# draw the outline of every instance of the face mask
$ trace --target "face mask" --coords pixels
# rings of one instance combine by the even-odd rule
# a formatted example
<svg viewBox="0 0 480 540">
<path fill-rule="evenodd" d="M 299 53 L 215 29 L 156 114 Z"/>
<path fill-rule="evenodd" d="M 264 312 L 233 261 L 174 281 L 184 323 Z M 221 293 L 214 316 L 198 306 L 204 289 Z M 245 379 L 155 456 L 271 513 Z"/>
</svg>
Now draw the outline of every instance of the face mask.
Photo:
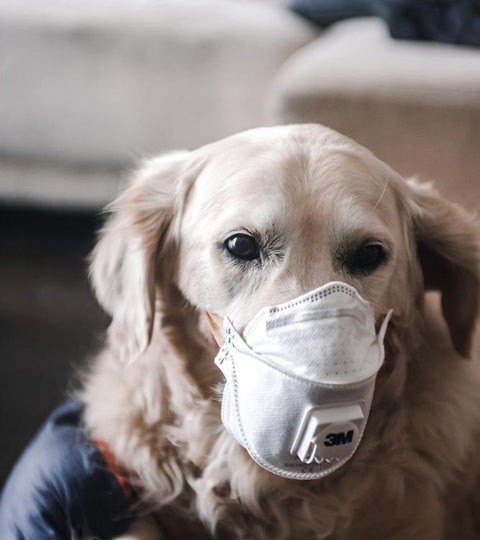
<svg viewBox="0 0 480 540">
<path fill-rule="evenodd" d="M 353 455 L 361 440 L 369 414 L 376 377 L 384 358 L 383 340 L 392 311 L 386 315 L 377 337 L 372 307 L 352 287 L 342 282 L 331 282 L 291 301 L 272 307 L 263 308 L 247 326 L 242 337 L 227 318 L 224 322 L 224 343 L 214 361 L 226 378 L 223 395 L 221 416 L 225 427 L 246 450 L 257 464 L 275 474 L 292 479 L 318 479 L 338 469 Z"/>
</svg>

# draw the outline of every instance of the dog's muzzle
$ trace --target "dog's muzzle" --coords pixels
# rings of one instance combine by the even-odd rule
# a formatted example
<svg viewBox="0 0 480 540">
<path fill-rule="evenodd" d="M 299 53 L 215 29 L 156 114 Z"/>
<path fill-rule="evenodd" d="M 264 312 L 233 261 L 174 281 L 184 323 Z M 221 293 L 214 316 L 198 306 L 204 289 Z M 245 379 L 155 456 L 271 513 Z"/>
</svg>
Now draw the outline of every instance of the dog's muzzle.
<svg viewBox="0 0 480 540">
<path fill-rule="evenodd" d="M 377 336 L 372 306 L 352 287 L 342 282 L 332 282 L 283 304 L 262 309 L 247 326 L 242 337 L 227 318 L 223 322 L 223 343 L 215 360 L 226 379 L 222 401 L 222 420 L 226 428 L 245 449 L 256 463 L 274 474 L 293 479 L 318 479 L 336 470 L 351 458 L 360 442 L 367 422 L 374 391 L 375 380 L 384 358 L 383 340 L 393 310 L 386 315 Z"/>
</svg>

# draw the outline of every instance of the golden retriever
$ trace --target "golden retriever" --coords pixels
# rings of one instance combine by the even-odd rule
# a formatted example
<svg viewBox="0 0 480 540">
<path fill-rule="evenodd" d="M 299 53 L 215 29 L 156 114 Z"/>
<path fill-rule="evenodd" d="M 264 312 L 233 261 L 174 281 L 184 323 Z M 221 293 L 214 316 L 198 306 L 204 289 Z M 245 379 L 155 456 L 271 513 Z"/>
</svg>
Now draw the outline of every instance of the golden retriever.
<svg viewBox="0 0 480 540">
<path fill-rule="evenodd" d="M 475 322 L 479 311 L 480 265 L 479 229 L 474 219 L 457 205 L 445 201 L 429 186 L 405 180 L 366 149 L 347 138 L 321 125 L 295 125 L 251 130 L 192 151 L 175 152 L 148 161 L 116 201 L 92 257 L 91 275 L 98 300 L 112 316 L 106 347 L 94 361 L 80 396 L 86 402 L 85 423 L 89 430 L 109 446 L 143 501 L 139 515 L 145 515 L 124 538 L 202 538 L 402 540 L 472 539 L 480 537 L 479 431 L 480 427 L 480 369 L 472 348 Z M 219 391 L 223 378 L 213 360 L 219 348 L 204 316 L 208 311 L 216 322 L 227 315 L 239 332 L 262 307 L 281 303 L 336 279 L 354 286 L 372 305 L 379 322 L 391 307 L 395 311 L 385 339 L 386 357 L 377 380 L 373 405 L 364 437 L 351 461 L 324 479 L 305 481 L 280 478 L 258 467 L 221 424 Z M 229 251 L 228 239 L 244 234 L 243 258 Z"/>
</svg>

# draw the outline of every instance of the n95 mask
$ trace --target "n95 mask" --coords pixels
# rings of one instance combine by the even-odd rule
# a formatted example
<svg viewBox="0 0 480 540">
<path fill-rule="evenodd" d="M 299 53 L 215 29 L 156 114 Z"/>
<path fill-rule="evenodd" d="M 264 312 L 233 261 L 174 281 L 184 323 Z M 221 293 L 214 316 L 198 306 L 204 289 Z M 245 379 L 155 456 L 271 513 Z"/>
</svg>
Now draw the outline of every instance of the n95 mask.
<svg viewBox="0 0 480 540">
<path fill-rule="evenodd" d="M 276 306 L 263 308 L 246 327 L 241 337 L 228 319 L 224 319 L 224 343 L 214 361 L 226 378 L 223 394 L 221 416 L 224 425 L 258 465 L 277 475 L 293 479 L 318 479 L 336 470 L 351 457 L 360 443 L 370 411 L 376 376 L 384 360 L 383 340 L 392 311 L 387 314 L 377 336 L 372 306 L 359 295 L 356 289 L 342 282 L 332 282 L 290 301 Z"/>
</svg>

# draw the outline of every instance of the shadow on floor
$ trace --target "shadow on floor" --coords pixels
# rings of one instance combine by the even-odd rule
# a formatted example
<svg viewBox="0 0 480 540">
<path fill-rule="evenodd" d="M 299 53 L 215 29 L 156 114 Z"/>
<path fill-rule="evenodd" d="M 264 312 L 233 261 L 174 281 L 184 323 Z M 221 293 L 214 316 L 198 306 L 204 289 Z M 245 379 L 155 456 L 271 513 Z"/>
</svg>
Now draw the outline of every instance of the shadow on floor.
<svg viewBox="0 0 480 540">
<path fill-rule="evenodd" d="M 90 290 L 86 275 L 87 257 L 95 242 L 95 232 L 101 225 L 101 217 L 90 213 L 56 213 L 22 209 L 0 208 L 0 432 L 2 436 L 0 446 L 0 488 L 19 454 L 53 407 L 63 399 L 72 386 L 78 371 L 85 367 L 87 360 L 100 346 L 108 320 L 96 302 Z"/>
</svg>

